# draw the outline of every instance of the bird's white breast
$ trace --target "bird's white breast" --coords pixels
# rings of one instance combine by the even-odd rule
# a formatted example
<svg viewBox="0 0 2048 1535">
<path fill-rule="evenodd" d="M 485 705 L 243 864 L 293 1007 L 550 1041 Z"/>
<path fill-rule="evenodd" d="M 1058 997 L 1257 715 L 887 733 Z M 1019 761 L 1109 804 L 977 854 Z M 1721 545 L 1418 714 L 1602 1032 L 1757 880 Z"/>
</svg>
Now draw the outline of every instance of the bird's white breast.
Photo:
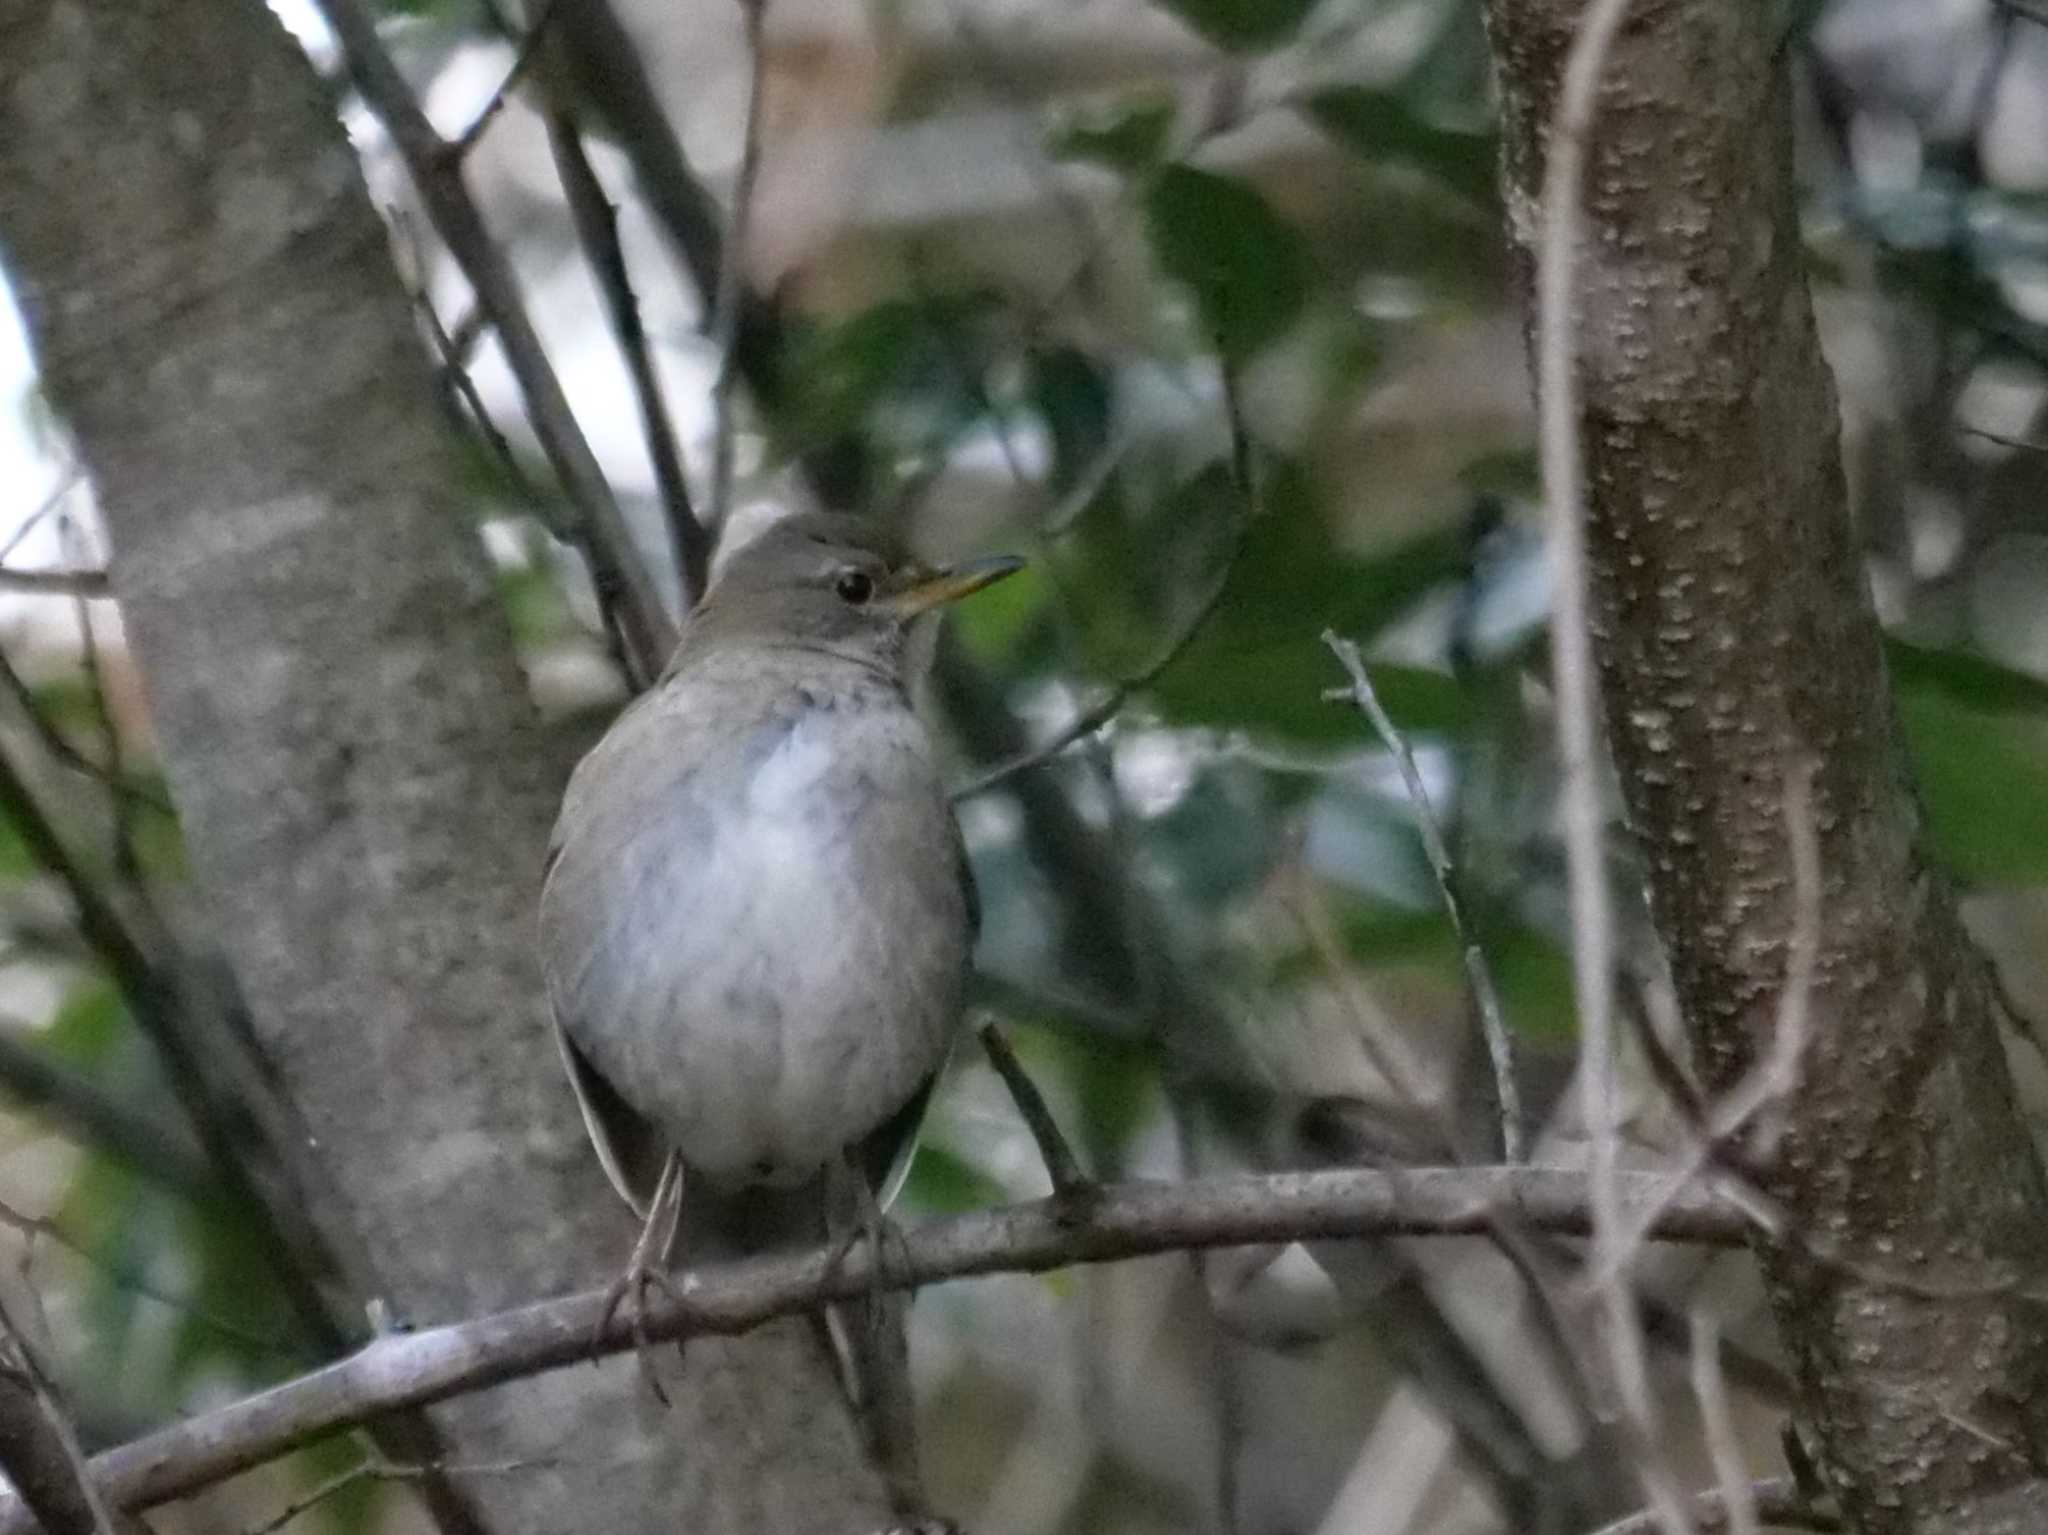
<svg viewBox="0 0 2048 1535">
<path fill-rule="evenodd" d="M 636 785 L 619 812 L 596 815 L 562 845 L 550 885 L 551 923 L 573 953 L 555 985 L 564 1028 L 623 1097 L 667 1134 L 693 1169 L 722 1181 L 803 1177 L 893 1115 L 942 1063 L 960 1012 L 970 933 L 951 817 L 921 724 L 891 686 L 800 693 L 805 705 L 755 718 L 721 737 L 690 726 L 718 714 L 724 680 L 678 681 L 643 725 L 621 727 L 597 771 Z"/>
</svg>

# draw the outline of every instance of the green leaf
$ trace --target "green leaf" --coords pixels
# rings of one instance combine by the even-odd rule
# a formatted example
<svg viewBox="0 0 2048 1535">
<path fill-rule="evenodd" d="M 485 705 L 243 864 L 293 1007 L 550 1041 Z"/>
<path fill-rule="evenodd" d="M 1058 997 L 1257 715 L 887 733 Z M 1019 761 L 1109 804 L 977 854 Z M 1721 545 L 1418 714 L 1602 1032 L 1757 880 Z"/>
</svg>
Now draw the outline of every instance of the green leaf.
<svg viewBox="0 0 2048 1535">
<path fill-rule="evenodd" d="M 2048 714 L 2048 681 L 1967 652 L 1922 647 L 1888 635 L 1885 641 L 1886 662 L 1896 689 L 1922 694 L 1935 693 L 1957 705 L 1984 712 Z"/>
<path fill-rule="evenodd" d="M 2048 681 L 1967 652 L 1927 648 L 1887 636 L 1886 660 L 1936 846 L 1954 870 L 1969 881 L 2029 882 L 2048 874 Z"/>
<path fill-rule="evenodd" d="M 50 1025 L 41 1033 L 41 1044 L 53 1054 L 72 1065 L 91 1066 L 103 1060 L 127 1027 L 126 1009 L 115 987 L 105 979 L 96 977 L 80 982 L 67 993 Z"/>
<path fill-rule="evenodd" d="M 1167 8 L 1213 44 L 1230 50 L 1249 51 L 1268 49 L 1289 40 L 1315 5 L 1316 0 L 1162 0 Z"/>
<path fill-rule="evenodd" d="M 775 423 L 785 453 L 852 435 L 874 434 L 899 453 L 939 450 L 979 418 L 980 406 L 968 384 L 980 369 L 978 328 L 999 302 L 981 291 L 886 301 L 835 323 L 802 328 L 792 337 L 788 375 L 792 382 L 792 399 Z"/>
<path fill-rule="evenodd" d="M 1424 119 L 1400 93 L 1343 85 L 1318 92 L 1307 101 L 1308 116 L 1331 137 L 1375 164 L 1392 163 L 1413 167 L 1466 200 L 1491 208 L 1497 200 L 1497 140 L 1490 134 L 1444 129 Z"/>
<path fill-rule="evenodd" d="M 1077 110 L 1054 127 L 1048 138 L 1047 150 L 1055 159 L 1095 163 L 1127 174 L 1147 171 L 1157 165 L 1166 153 L 1176 110 L 1173 98 L 1149 93 L 1101 108 Z"/>
<path fill-rule="evenodd" d="M 1903 689 L 1898 704 L 1936 848 L 1962 878 L 1975 882 L 2034 882 L 2048 876 L 2048 720 L 1965 707 L 1949 691 Z"/>
<path fill-rule="evenodd" d="M 1026 356 L 1026 395 L 1051 437 L 1054 457 L 1046 487 L 1054 497 L 1063 496 L 1095 468 L 1098 457 L 1107 449 L 1112 437 L 1114 406 L 1112 383 L 1105 369 L 1096 360 L 1074 347 L 1033 348 Z"/>
<path fill-rule="evenodd" d="M 1182 164 L 1166 165 L 1149 186 L 1145 201 L 1146 228 L 1158 265 L 1167 276 L 1187 286 L 1204 324 L 1225 358 L 1240 363 L 1277 338 L 1301 315 L 1311 291 L 1313 271 L 1306 245 L 1253 188 L 1243 182 Z"/>
<path fill-rule="evenodd" d="M 1169 808 L 1142 821 L 1142 843 L 1148 864 L 1157 868 L 1177 895 L 1195 907 L 1213 912 L 1246 895 L 1270 873 L 1272 854 L 1270 832 L 1256 802 L 1247 803 L 1244 785 L 1260 781 L 1238 772 L 1201 771 Z"/>
<path fill-rule="evenodd" d="M 1373 556 L 1354 557 L 1335 547 L 1316 499 L 1301 472 L 1283 463 L 1269 475 L 1262 513 L 1251 522 L 1216 609 L 1151 690 L 1163 714 L 1177 722 L 1262 731 L 1299 741 L 1325 744 L 1358 737 L 1369 730 L 1352 710 L 1324 701 L 1323 690 L 1342 681 L 1319 637 L 1325 627 L 1364 641 L 1394 620 L 1419 597 L 1462 574 L 1465 556 L 1456 530 L 1431 531 Z M 1373 670 L 1374 686 L 1391 714 L 1405 729 L 1460 732 L 1470 724 L 1472 702 L 1451 676 L 1421 668 L 1381 665 Z"/>
<path fill-rule="evenodd" d="M 1570 956 L 1548 937 L 1528 927 L 1516 926 L 1504 932 L 1488 931 L 1483 949 L 1492 968 L 1506 1026 L 1512 1035 L 1563 1040 L 1576 1036 L 1577 1016 Z"/>
<path fill-rule="evenodd" d="M 1067 609 L 1077 622 L 1080 662 L 1105 683 L 1135 675 L 1154 665 L 1201 592 L 1211 587 L 1244 521 L 1244 502 L 1222 462 L 1214 461 L 1162 490 L 1152 485 L 1129 497 L 1113 482 L 1086 510 L 1061 548 L 1056 575 Z"/>
<path fill-rule="evenodd" d="M 905 1194 L 918 1209 L 938 1214 L 958 1214 L 1007 1204 L 1009 1192 L 958 1154 L 939 1144 L 928 1134 L 919 1143 L 905 1187 Z"/>
<path fill-rule="evenodd" d="M 1458 473 L 1459 483 L 1476 494 L 1491 494 L 1534 501 L 1541 498 L 1541 483 L 1536 454 L 1534 448 L 1511 448 L 1482 453 L 1465 463 Z"/>
<path fill-rule="evenodd" d="M 1052 596 L 1043 562 L 1033 562 L 1018 573 L 977 594 L 974 601 L 959 604 L 946 619 L 967 650 L 980 662 L 1016 666 L 1027 652 L 1041 648 L 1032 643 L 1041 637 Z"/>
</svg>

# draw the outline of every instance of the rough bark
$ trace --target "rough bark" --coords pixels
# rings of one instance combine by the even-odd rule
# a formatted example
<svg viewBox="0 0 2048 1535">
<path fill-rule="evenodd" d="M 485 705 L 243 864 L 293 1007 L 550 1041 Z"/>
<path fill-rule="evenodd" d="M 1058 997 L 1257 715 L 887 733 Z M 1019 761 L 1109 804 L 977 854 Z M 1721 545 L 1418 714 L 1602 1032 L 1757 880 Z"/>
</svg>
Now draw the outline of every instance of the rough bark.
<svg viewBox="0 0 2048 1535">
<path fill-rule="evenodd" d="M 607 1279 L 633 1234 L 588 1150 L 547 1031 L 531 940 L 537 874 L 558 785 L 536 731 L 384 237 L 323 87 L 259 0 L 0 0 L 0 241 L 25 303 L 48 394 L 70 423 L 110 524 L 115 579 L 192 854 L 271 1068 L 304 1125 L 312 1170 L 329 1191 L 310 1212 L 358 1284 L 407 1320 L 437 1323 Z M 545 1457 L 545 1467 L 464 1481 L 494 1531 L 861 1531 L 885 1522 L 881 1492 L 804 1326 L 693 1347 L 676 1411 L 653 1410 L 625 1362 L 521 1382 L 436 1413 L 457 1462 Z"/>
<path fill-rule="evenodd" d="M 1804 1406 L 1853 1528 L 1873 1533 L 2048 1528 L 2048 1312 L 2013 1289 L 2048 1257 L 2048 1198 L 2012 1098 L 1983 962 L 1963 937 L 1949 882 L 1930 865 L 1839 468 L 1835 401 L 1804 284 L 1793 191 L 1786 89 L 1761 7 L 1710 0 L 1641 0 L 1609 57 L 1589 153 L 1576 298 L 1595 642 L 1612 749 L 1696 1049 L 1713 1083 L 1731 1085 L 1769 1046 L 1793 913 L 1784 783 L 1810 761 L 1823 874 L 1823 936 L 1806 1069 L 1769 1185 L 1793 1213 L 1799 1238 L 1763 1252 L 1774 1312 L 1798 1368 Z M 1506 204 L 1525 279 L 1537 234 L 1546 136 L 1581 0 L 1492 0 L 1489 18 L 1504 106 Z"/>
</svg>

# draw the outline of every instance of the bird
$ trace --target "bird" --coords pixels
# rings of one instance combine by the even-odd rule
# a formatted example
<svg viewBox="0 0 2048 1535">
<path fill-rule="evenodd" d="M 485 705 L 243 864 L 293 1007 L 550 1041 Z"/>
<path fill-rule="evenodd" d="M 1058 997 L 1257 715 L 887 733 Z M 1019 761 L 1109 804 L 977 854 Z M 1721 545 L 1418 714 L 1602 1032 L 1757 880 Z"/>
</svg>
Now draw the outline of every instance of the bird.
<svg viewBox="0 0 2048 1535">
<path fill-rule="evenodd" d="M 660 1276 L 681 1218 L 688 1255 L 741 1254 L 825 1237 L 839 1179 L 852 1175 L 869 1210 L 885 1207 L 906 1167 L 915 1129 L 962 1021 L 979 902 L 931 738 L 911 703 L 920 619 L 1021 569 L 1009 555 L 928 567 L 873 521 L 844 514 L 792 514 L 733 553 L 684 624 L 671 660 L 650 689 L 626 708 L 571 775 L 548 851 L 540 907 L 540 953 L 560 1051 L 597 1156 L 615 1189 L 645 1222 L 623 1283 Z"/>
</svg>

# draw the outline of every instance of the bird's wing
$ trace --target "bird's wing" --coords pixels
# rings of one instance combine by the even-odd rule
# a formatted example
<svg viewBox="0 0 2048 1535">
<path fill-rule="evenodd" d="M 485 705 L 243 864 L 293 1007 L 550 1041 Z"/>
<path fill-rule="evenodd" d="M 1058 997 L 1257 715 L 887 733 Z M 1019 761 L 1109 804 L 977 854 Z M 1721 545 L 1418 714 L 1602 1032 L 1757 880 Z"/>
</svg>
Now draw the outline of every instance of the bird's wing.
<svg viewBox="0 0 2048 1535">
<path fill-rule="evenodd" d="M 957 818 L 949 810 L 947 816 L 951 832 L 951 842 L 966 913 L 971 967 L 971 949 L 980 932 L 982 912 L 978 888 L 966 850 L 963 835 Z"/>
<path fill-rule="evenodd" d="M 668 1150 L 664 1139 L 648 1120 L 633 1109 L 581 1052 L 556 1015 L 555 1034 L 584 1123 L 603 1168 L 616 1190 L 643 1219 L 647 1217 Z"/>
<path fill-rule="evenodd" d="M 874 1192 L 877 1207 L 885 1212 L 896 1198 L 908 1176 L 924 1117 L 937 1083 L 944 1070 L 944 1064 L 928 1078 L 906 1104 L 863 1139 L 858 1154 L 859 1165 Z"/>
<path fill-rule="evenodd" d="M 894 1201 L 908 1177 L 926 1110 L 948 1063 L 944 1059 L 900 1110 L 869 1134 L 860 1147 L 859 1162 L 875 1192 L 878 1208 L 886 1211 Z M 982 914 L 977 885 L 957 820 L 948 814 L 952 847 L 967 920 L 970 955 L 974 938 L 979 934 Z"/>
</svg>

